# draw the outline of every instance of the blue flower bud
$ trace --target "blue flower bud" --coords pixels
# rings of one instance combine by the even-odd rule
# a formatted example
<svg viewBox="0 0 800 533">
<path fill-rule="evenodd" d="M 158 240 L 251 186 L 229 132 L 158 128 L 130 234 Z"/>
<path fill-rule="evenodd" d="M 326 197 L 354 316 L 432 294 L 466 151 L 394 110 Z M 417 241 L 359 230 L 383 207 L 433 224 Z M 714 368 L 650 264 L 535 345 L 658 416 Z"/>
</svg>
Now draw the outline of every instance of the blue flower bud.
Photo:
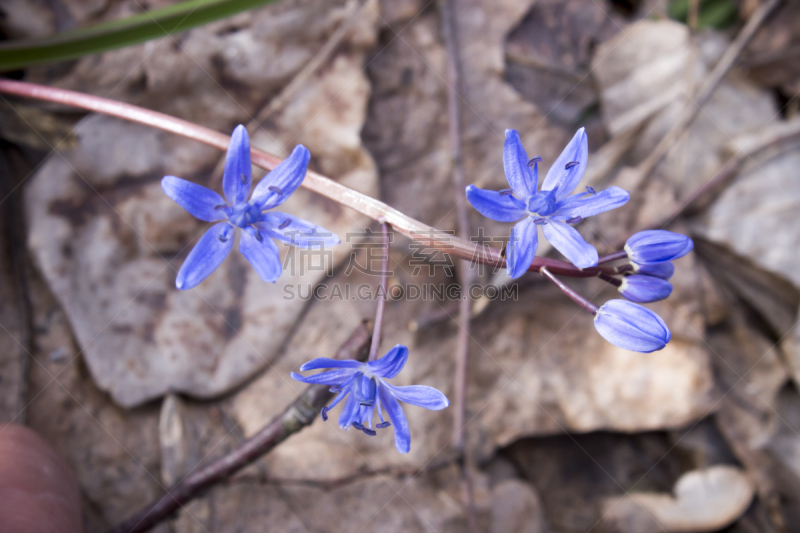
<svg viewBox="0 0 800 533">
<path fill-rule="evenodd" d="M 645 275 L 631 275 L 622 279 L 622 283 L 618 290 L 627 299 L 635 302 L 642 303 L 654 302 L 665 299 L 672 293 L 672 287 L 671 283 L 661 278 Z"/>
<path fill-rule="evenodd" d="M 625 246 L 625 250 L 631 260 L 639 264 L 652 263 L 659 263 L 673 260 L 683 256 L 693 249 L 693 242 L 688 236 L 664 230 L 645 230 L 637 233 L 630 237 Z"/>
<path fill-rule="evenodd" d="M 594 319 L 594 325 L 599 334 L 612 344 L 619 347 L 633 351 L 644 353 L 648 353 L 662 349 L 671 340 L 671 333 L 662 319 L 654 312 L 640 305 L 623 300 L 615 299 L 606 302 L 597 312 Z"/>
<path fill-rule="evenodd" d="M 670 279 L 674 275 L 675 268 L 672 262 L 653 263 L 645 264 L 640 264 L 632 262 L 633 270 L 636 274 L 640 274 L 657 277 L 666 280 Z"/>
</svg>

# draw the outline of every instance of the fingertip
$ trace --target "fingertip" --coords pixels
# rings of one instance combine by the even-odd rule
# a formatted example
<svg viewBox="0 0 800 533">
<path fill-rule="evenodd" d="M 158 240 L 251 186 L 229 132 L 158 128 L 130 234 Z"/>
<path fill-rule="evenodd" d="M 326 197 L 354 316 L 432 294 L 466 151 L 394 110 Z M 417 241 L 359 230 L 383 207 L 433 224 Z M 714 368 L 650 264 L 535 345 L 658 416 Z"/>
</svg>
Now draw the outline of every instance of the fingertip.
<svg viewBox="0 0 800 533">
<path fill-rule="evenodd" d="M 80 533 L 82 529 L 80 498 L 77 482 L 65 461 L 37 434 L 24 426 L 10 424 L 0 430 L 0 531 L 12 533 Z"/>
</svg>

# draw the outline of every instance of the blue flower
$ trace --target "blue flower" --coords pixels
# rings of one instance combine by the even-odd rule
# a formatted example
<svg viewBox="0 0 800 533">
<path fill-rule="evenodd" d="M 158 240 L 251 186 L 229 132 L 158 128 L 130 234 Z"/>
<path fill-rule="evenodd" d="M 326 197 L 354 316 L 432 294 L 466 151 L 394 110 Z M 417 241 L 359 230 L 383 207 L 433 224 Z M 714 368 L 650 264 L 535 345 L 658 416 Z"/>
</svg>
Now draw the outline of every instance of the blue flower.
<svg viewBox="0 0 800 533">
<path fill-rule="evenodd" d="M 634 274 L 623 278 L 621 281 L 621 285 L 618 290 L 626 299 L 640 303 L 644 303 L 653 302 L 665 299 L 672 293 L 672 286 L 670 282 L 658 277 L 638 274 Z"/>
<path fill-rule="evenodd" d="M 345 430 L 352 426 L 368 435 L 377 434 L 372 428 L 373 416 L 376 409 L 381 422 L 374 427 L 381 429 L 394 425 L 395 444 L 399 453 L 408 453 L 410 449 L 410 429 L 399 401 L 433 410 L 441 410 L 449 405 L 448 399 L 437 389 L 426 386 L 392 386 L 384 380 L 394 378 L 402 369 L 408 359 L 408 348 L 398 344 L 380 359 L 364 363 L 353 360 L 340 360 L 325 358 L 316 358 L 299 367 L 301 371 L 320 369 L 334 369 L 306 377 L 292 371 L 291 378 L 306 383 L 330 385 L 332 391 L 338 393 L 330 405 L 322 409 L 321 414 L 323 420 L 328 420 L 327 412 L 342 400 L 346 400 L 339 419 L 339 426 Z M 384 421 L 383 409 L 385 409 L 391 422 Z"/>
<path fill-rule="evenodd" d="M 632 262 L 642 265 L 646 264 L 661 263 L 674 260 L 684 256 L 693 249 L 693 242 L 688 236 L 664 230 L 647 230 L 636 233 L 627 240 L 624 248 Z"/>
<path fill-rule="evenodd" d="M 578 268 L 596 267 L 599 253 L 572 226 L 583 219 L 621 206 L 629 200 L 629 193 L 615 186 L 599 192 L 588 186 L 586 192 L 570 195 L 583 175 L 588 160 L 588 145 L 585 130 L 580 128 L 547 173 L 541 189 L 538 193 L 538 164 L 542 159 L 538 157 L 529 160 L 516 130 L 506 130 L 503 161 L 506 178 L 511 188 L 500 191 L 483 190 L 470 184 L 466 189 L 467 198 L 473 207 L 486 217 L 502 222 L 517 222 L 511 231 L 506 252 L 508 274 L 513 278 L 518 278 L 529 268 L 538 247 L 537 225 L 541 225 L 545 238 Z"/>
<path fill-rule="evenodd" d="M 640 305 L 623 300 L 614 299 L 607 302 L 597 311 L 594 320 L 595 327 L 599 334 L 612 344 L 625 349 L 643 353 L 648 353 L 662 349 L 671 340 L 671 333 L 662 319 L 654 312 Z"/>
<path fill-rule="evenodd" d="M 266 211 L 284 203 L 303 181 L 310 157 L 308 149 L 301 145 L 296 146 L 290 156 L 279 164 L 257 184 L 249 200 L 252 178 L 249 138 L 245 126 L 239 125 L 233 132 L 226 157 L 223 179 L 224 199 L 212 190 L 174 176 L 167 176 L 162 179 L 162 188 L 167 195 L 199 220 L 218 223 L 208 229 L 191 251 L 178 272 L 175 287 L 183 290 L 195 287 L 215 270 L 228 255 L 233 246 L 236 228 L 242 229 L 239 249 L 264 281 L 274 282 L 280 277 L 282 270 L 276 239 L 291 245 L 303 247 L 320 247 L 336 245 L 341 241 L 336 235 L 318 226 L 284 213 Z"/>
</svg>

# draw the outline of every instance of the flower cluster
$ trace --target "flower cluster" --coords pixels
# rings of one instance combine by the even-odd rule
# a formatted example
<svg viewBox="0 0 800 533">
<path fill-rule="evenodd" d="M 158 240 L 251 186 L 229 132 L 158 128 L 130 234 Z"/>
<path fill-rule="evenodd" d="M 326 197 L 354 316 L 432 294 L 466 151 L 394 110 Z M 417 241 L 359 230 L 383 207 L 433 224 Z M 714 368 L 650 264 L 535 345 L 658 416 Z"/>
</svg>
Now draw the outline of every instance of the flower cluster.
<svg viewBox="0 0 800 533">
<path fill-rule="evenodd" d="M 482 190 L 472 185 L 466 188 L 467 199 L 482 214 L 500 222 L 516 222 L 510 233 L 506 256 L 508 274 L 516 279 L 532 267 L 538 246 L 538 226 L 551 244 L 572 262 L 580 275 L 595 275 L 616 286 L 625 299 L 610 300 L 599 308 L 562 283 L 543 266 L 540 270 L 567 295 L 594 315 L 594 325 L 601 336 L 618 347 L 645 353 L 661 349 L 672 339 L 668 327 L 657 314 L 639 304 L 666 299 L 673 290 L 669 280 L 675 270 L 672 261 L 692 251 L 693 243 L 688 237 L 663 230 L 642 231 L 629 238 L 623 251 L 601 259 L 596 251 L 573 226 L 587 217 L 619 207 L 629 201 L 629 193 L 615 186 L 599 192 L 587 186 L 586 191 L 571 195 L 581 179 L 587 164 L 588 146 L 585 130 L 581 127 L 553 165 L 538 189 L 538 156 L 529 160 L 516 130 L 507 130 L 503 158 L 505 174 L 510 188 L 499 191 Z M 241 229 L 240 250 L 264 281 L 275 282 L 282 272 L 276 240 L 303 247 L 339 244 L 337 236 L 311 223 L 271 209 L 285 202 L 303 181 L 311 154 L 301 145 L 256 185 L 250 196 L 252 178 L 249 141 L 246 129 L 240 125 L 234 130 L 227 153 L 223 181 L 224 198 L 209 189 L 173 176 L 164 177 L 161 184 L 165 193 L 195 217 L 208 222 L 216 222 L 195 245 L 177 275 L 176 286 L 180 289 L 192 288 L 209 276 L 230 252 L 237 229 Z M 353 427 L 372 437 L 378 430 L 394 426 L 395 446 L 400 453 L 410 452 L 410 429 L 400 401 L 433 410 L 445 409 L 450 402 L 439 390 L 426 386 L 394 386 L 386 382 L 400 372 L 408 360 L 408 348 L 398 344 L 382 358 L 365 362 L 318 358 L 302 365 L 299 371 L 326 369 L 310 377 L 292 372 L 291 378 L 305 383 L 327 385 L 337 396 L 320 414 L 327 421 L 329 409 L 344 401 L 338 424 L 345 430 Z M 627 257 L 629 263 L 616 267 L 598 265 Z M 380 422 L 372 426 L 376 410 Z"/>
<path fill-rule="evenodd" d="M 625 276 L 620 280 L 614 279 L 606 279 L 618 286 L 618 290 L 627 300 L 640 303 L 648 303 L 665 299 L 672 293 L 672 286 L 669 280 L 675 271 L 672 261 L 684 256 L 693 249 L 693 241 L 687 236 L 663 230 L 647 230 L 635 234 L 626 242 L 625 251 L 630 263 L 614 269 Z M 594 321 L 597 331 L 607 340 L 613 344 L 635 351 L 647 353 L 663 348 L 671 338 L 671 333 L 661 318 L 649 309 L 623 300 L 611 300 L 604 305 L 596 312 Z"/>
<path fill-rule="evenodd" d="M 375 425 L 375 429 L 382 429 L 394 424 L 395 446 L 400 453 L 408 453 L 410 449 L 410 432 L 407 420 L 399 401 L 433 410 L 441 410 L 449 405 L 448 399 L 437 389 L 426 386 L 393 386 L 385 381 L 396 376 L 405 365 L 408 357 L 408 348 L 398 344 L 381 358 L 365 363 L 354 360 L 339 360 L 327 358 L 313 359 L 300 367 L 300 371 L 319 369 L 333 369 L 307 377 L 291 372 L 291 378 L 305 383 L 330 385 L 332 392 L 338 393 L 332 403 L 321 411 L 322 420 L 327 420 L 329 410 L 345 399 L 345 403 L 339 418 L 339 426 L 346 430 L 351 426 L 370 436 L 377 435 L 372 425 L 375 410 L 381 422 Z M 383 409 L 385 409 L 391 422 L 384 420 Z"/>
<path fill-rule="evenodd" d="M 248 201 L 252 179 L 249 136 L 244 126 L 240 125 L 233 132 L 226 157 L 223 179 L 224 199 L 212 190 L 174 176 L 167 176 L 162 179 L 162 188 L 169 197 L 198 219 L 218 223 L 208 229 L 188 255 L 177 275 L 176 287 L 183 290 L 193 288 L 210 275 L 228 255 L 233 246 L 236 228 L 242 229 L 239 249 L 264 282 L 275 282 L 283 272 L 275 239 L 297 247 L 332 246 L 341 242 L 336 235 L 311 223 L 284 213 L 267 211 L 284 203 L 303 181 L 310 158 L 308 149 L 299 144 L 291 154 L 257 184 Z"/>
<path fill-rule="evenodd" d="M 531 267 L 538 245 L 538 225 L 550 243 L 580 269 L 596 268 L 596 275 L 617 287 L 626 300 L 610 300 L 599 308 L 547 274 L 569 296 L 593 314 L 596 330 L 612 344 L 631 350 L 646 353 L 662 349 L 672 338 L 667 326 L 657 314 L 639 304 L 665 299 L 672 293 L 672 286 L 669 280 L 675 270 L 671 262 L 693 249 L 693 242 L 686 236 L 662 230 L 642 231 L 631 237 L 625 247 L 625 254 L 630 260 L 629 264 L 613 269 L 598 267 L 598 253 L 572 226 L 587 217 L 619 207 L 629 201 L 629 194 L 616 186 L 599 192 L 587 185 L 586 192 L 570 194 L 578 185 L 586 167 L 589 143 L 582 127 L 576 133 L 548 172 L 538 193 L 538 163 L 543 160 L 539 157 L 529 159 L 516 130 L 506 130 L 503 160 L 505 174 L 510 188 L 499 191 L 483 190 L 471 185 L 466 188 L 467 200 L 484 216 L 500 222 L 516 222 L 510 233 L 506 254 L 507 271 L 511 278 L 518 278 Z"/>
</svg>

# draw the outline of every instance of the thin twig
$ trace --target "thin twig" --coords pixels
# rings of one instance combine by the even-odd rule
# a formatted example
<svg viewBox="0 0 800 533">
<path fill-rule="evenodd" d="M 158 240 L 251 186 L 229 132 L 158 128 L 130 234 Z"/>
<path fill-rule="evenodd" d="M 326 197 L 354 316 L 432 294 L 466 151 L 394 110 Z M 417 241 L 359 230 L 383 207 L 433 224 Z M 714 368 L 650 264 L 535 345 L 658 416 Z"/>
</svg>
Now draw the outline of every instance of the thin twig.
<svg viewBox="0 0 800 533">
<path fill-rule="evenodd" d="M 689 0 L 689 7 L 687 19 L 687 24 L 692 32 L 692 33 L 696 32 L 698 28 L 700 8 L 700 0 Z"/>
<path fill-rule="evenodd" d="M 365 194 L 358 192 L 309 169 L 301 186 L 348 207 L 376 221 L 384 221 L 390 224 L 394 230 L 416 241 L 421 242 L 454 256 L 491 266 L 505 267 L 505 260 L 497 249 L 468 241 L 437 230 Z M 191 139 L 225 151 L 230 141 L 229 136 L 199 125 L 161 113 L 113 100 L 73 91 L 0 78 L 0 92 L 77 107 L 139 123 Z M 552 272 L 560 275 L 574 277 L 595 277 L 604 267 L 597 267 L 580 270 L 569 262 L 536 256 L 528 270 L 534 272 L 545 266 Z M 251 148 L 251 159 L 254 164 L 266 170 L 274 169 L 283 159 L 255 148 Z"/>
<path fill-rule="evenodd" d="M 696 95 L 687 102 L 680 119 L 676 122 L 646 159 L 636 168 L 637 182 L 631 185 L 631 189 L 635 188 L 642 189 L 647 185 L 654 169 L 662 161 L 674 144 L 683 134 L 694 121 L 734 64 L 741 53 L 767 18 L 780 4 L 782 0 L 768 0 L 756 10 L 717 63 L 703 81 Z"/>
<path fill-rule="evenodd" d="M 14 307 L 19 330 L 16 334 L 18 343 L 22 350 L 18 350 L 19 372 L 15 378 L 18 383 L 14 413 L 16 413 L 15 422 L 25 424 L 27 420 L 28 395 L 32 347 L 32 335 L 33 329 L 27 259 L 26 234 L 24 224 L 20 222 L 25 220 L 22 194 L 22 190 L 16 186 L 21 176 L 28 175 L 32 170 L 18 148 L 12 146 L 4 152 L 6 161 L 4 176 L 0 177 L 0 190 L 3 197 L 8 199 L 0 210 L 0 215 L 3 219 L 0 224 L 5 233 L 3 237 L 7 242 L 3 243 L 8 261 L 7 272 L 10 282 L 7 295 L 14 297 L 3 303 Z"/>
<path fill-rule="evenodd" d="M 460 100 L 463 93 L 454 0 L 441 0 L 440 5 L 443 33 L 447 55 L 448 123 L 448 137 L 452 161 L 453 181 L 455 192 L 455 208 L 457 216 L 458 236 L 466 241 L 470 235 L 468 214 L 464 200 L 465 182 L 461 141 L 461 125 Z M 465 444 L 467 367 L 470 335 L 470 320 L 471 302 L 468 297 L 462 296 L 459 305 L 457 341 L 455 356 L 454 417 L 454 446 L 461 457 L 459 464 L 463 497 L 467 513 L 469 529 L 473 533 L 477 533 L 477 523 L 472 486 L 468 470 L 469 458 Z M 474 272 L 471 261 L 462 260 L 457 270 L 463 296 L 474 279 Z"/>
<path fill-rule="evenodd" d="M 112 529 L 107 533 L 141 533 L 147 531 L 177 511 L 212 486 L 225 480 L 241 469 L 263 456 L 289 437 L 309 425 L 318 417 L 320 409 L 327 404 L 333 395 L 328 385 L 311 385 L 280 414 L 274 418 L 257 433 L 242 443 L 226 455 L 194 471 L 160 497 Z M 362 323 L 339 349 L 336 356 L 342 359 L 366 359 L 371 336 L 369 328 Z"/>
<path fill-rule="evenodd" d="M 345 18 L 327 40 L 316 54 L 281 91 L 277 96 L 272 99 L 266 107 L 261 110 L 254 121 L 256 124 L 264 122 L 287 105 L 307 82 L 331 56 L 347 34 L 348 30 L 357 19 L 366 0 L 350 0 L 345 7 Z"/>
<path fill-rule="evenodd" d="M 594 79 L 588 72 L 574 71 L 556 64 L 551 64 L 532 56 L 522 54 L 511 49 L 506 52 L 505 57 L 506 61 L 535 70 L 560 77 L 577 84 L 583 83 L 590 85 L 594 83 Z"/>
<path fill-rule="evenodd" d="M 273 477 L 264 472 L 252 475 L 240 475 L 229 480 L 228 484 L 252 484 L 250 483 L 285 485 L 296 485 L 305 486 L 327 491 L 332 490 L 377 476 L 387 476 L 400 477 L 407 476 L 416 477 L 420 475 L 432 473 L 452 465 L 458 461 L 458 456 L 452 456 L 422 467 L 410 466 L 387 466 L 382 468 L 363 470 L 337 478 L 327 479 L 298 479 Z"/>
<path fill-rule="evenodd" d="M 369 362 L 377 359 L 377 355 L 380 347 L 382 326 L 387 296 L 390 247 L 390 230 L 387 223 L 381 222 L 382 238 L 382 253 L 383 251 L 378 294 L 379 294 L 372 336 L 372 340 L 368 358 Z"/>
<path fill-rule="evenodd" d="M 652 224 L 640 228 L 636 231 L 652 229 L 664 229 L 684 215 L 691 215 L 701 212 L 711 204 L 714 200 L 739 173 L 747 163 L 772 148 L 783 150 L 793 145 L 800 136 L 800 119 L 782 123 L 772 131 L 749 138 L 745 146 L 739 147 L 734 154 L 717 172 L 711 179 L 688 194 L 680 204 L 671 212 Z M 620 251 L 600 258 L 599 264 L 606 262 Z M 621 248 L 626 241 L 621 240 L 615 243 L 614 248 Z"/>
</svg>

